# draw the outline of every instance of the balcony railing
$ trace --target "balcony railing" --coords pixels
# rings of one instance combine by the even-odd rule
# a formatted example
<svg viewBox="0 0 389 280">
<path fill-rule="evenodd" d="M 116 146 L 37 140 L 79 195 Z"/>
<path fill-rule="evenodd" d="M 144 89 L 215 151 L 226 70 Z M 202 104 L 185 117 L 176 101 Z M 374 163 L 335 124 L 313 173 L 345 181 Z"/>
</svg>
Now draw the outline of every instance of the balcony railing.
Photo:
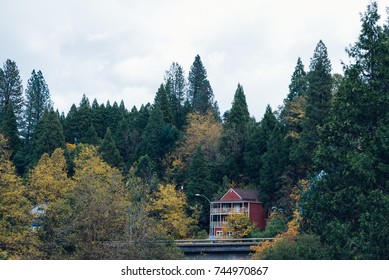
<svg viewBox="0 0 389 280">
<path fill-rule="evenodd" d="M 227 222 L 223 221 L 225 222 L 221 221 L 216 221 L 218 222 L 211 222 L 211 228 L 221 228 L 227 225 Z"/>
<path fill-rule="evenodd" d="M 240 207 L 242 208 L 211 208 L 211 214 L 229 214 L 236 213 L 247 214 L 248 212 L 248 208 L 244 207 Z"/>
</svg>

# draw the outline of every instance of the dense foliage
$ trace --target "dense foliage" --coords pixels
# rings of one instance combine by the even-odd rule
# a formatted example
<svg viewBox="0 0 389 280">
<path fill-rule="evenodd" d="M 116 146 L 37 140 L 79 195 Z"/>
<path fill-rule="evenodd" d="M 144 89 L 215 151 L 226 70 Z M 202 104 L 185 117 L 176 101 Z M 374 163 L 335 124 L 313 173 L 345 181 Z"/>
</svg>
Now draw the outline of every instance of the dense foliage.
<svg viewBox="0 0 389 280">
<path fill-rule="evenodd" d="M 215 200 L 229 187 L 257 189 L 267 210 L 282 209 L 282 213 L 271 213 L 266 231 L 254 232 L 251 225 L 241 216 L 232 217 L 228 224 L 235 236 L 278 236 L 277 242 L 256 248 L 255 259 L 314 259 L 319 258 L 342 259 L 389 259 L 389 253 L 389 117 L 389 22 L 380 26 L 377 4 L 373 1 L 361 17 L 361 32 L 355 43 L 346 49 L 351 62 L 344 65 L 344 74 L 333 74 L 325 43 L 320 40 L 315 48 L 307 71 L 300 57 L 292 74 L 288 93 L 277 111 L 268 106 L 260 122 L 250 116 L 243 86 L 238 84 L 230 109 L 221 116 L 204 64 L 197 54 L 186 78 L 182 67 L 175 61 L 165 73 L 164 81 L 156 91 L 154 103 L 128 109 L 123 103 L 90 101 L 84 94 L 79 104 L 74 104 L 66 114 L 54 110 L 48 86 L 41 71 L 33 70 L 24 93 L 17 64 L 8 59 L 0 70 L 0 258 L 95 259 L 128 259 L 178 258 L 183 257 L 171 241 L 175 238 L 193 238 L 209 227 L 209 204 L 199 194 Z M 31 211 L 34 206 L 45 209 L 43 216 Z"/>
</svg>

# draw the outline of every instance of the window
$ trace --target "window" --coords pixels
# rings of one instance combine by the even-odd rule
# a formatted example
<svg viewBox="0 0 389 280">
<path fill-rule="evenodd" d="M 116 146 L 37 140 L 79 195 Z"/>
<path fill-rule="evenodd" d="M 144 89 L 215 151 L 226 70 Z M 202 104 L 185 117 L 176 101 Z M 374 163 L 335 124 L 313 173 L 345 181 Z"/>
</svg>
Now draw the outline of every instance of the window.
<svg viewBox="0 0 389 280">
<path fill-rule="evenodd" d="M 233 235 L 233 233 L 231 232 L 227 232 L 227 237 L 232 237 Z"/>
<path fill-rule="evenodd" d="M 223 231 L 216 231 L 216 237 L 222 237 L 223 235 Z"/>
</svg>

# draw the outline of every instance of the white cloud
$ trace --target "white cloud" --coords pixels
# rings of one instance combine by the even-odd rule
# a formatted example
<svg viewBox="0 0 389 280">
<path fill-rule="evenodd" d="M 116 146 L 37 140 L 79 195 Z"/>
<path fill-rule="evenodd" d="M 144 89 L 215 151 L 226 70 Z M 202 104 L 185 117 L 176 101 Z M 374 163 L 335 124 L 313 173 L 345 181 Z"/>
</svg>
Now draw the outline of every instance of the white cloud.
<svg viewBox="0 0 389 280">
<path fill-rule="evenodd" d="M 344 48 L 357 40 L 360 28 L 360 13 L 364 12 L 369 0 L 317 0 L 313 1 L 299 0 L 274 0 L 210 1 L 206 0 L 188 1 L 171 0 L 161 1 L 90 0 L 76 1 L 15 0 L 2 2 L 2 16 L 0 20 L 0 31 L 2 38 L 0 49 L 0 63 L 9 58 L 15 60 L 21 73 L 25 85 L 33 68 L 42 70 L 50 89 L 55 105 L 62 111 L 68 111 L 72 103 L 78 103 L 84 93 L 92 100 L 96 97 L 100 102 L 124 100 L 127 107 L 153 101 L 154 95 L 172 61 L 176 61 L 183 66 L 187 75 L 196 54 L 201 56 L 222 113 L 229 109 L 238 83 L 243 84 L 251 113 L 259 120 L 269 102 L 275 110 L 286 96 L 291 75 L 298 56 L 302 58 L 306 68 L 317 42 L 322 39 L 326 45 L 335 72 L 341 72 L 340 59 L 348 61 Z M 385 19 L 385 0 L 379 0 L 380 12 Z"/>
</svg>

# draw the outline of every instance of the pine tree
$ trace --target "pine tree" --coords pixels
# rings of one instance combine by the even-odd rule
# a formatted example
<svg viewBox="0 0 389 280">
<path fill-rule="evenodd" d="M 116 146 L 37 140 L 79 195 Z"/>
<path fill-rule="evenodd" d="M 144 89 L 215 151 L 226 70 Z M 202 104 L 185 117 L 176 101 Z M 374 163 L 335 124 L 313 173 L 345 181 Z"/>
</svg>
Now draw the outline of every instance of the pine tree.
<svg viewBox="0 0 389 280">
<path fill-rule="evenodd" d="M 121 110 L 117 102 L 115 101 L 112 106 L 112 107 L 107 106 L 106 109 L 106 120 L 105 120 L 107 127 L 109 127 L 110 128 L 113 135 L 115 135 L 117 131 L 117 126 L 124 116 L 125 118 L 124 113 L 122 109 Z"/>
<path fill-rule="evenodd" d="M 46 109 L 51 109 L 51 102 L 49 89 L 46 83 L 41 71 L 36 72 L 34 69 L 31 74 L 31 77 L 28 81 L 26 92 L 26 104 L 24 116 L 25 120 L 25 130 L 24 132 L 26 141 L 31 140 L 34 134 L 37 125 L 40 120 L 43 116 Z"/>
<path fill-rule="evenodd" d="M 168 96 L 167 90 L 163 84 L 161 84 L 156 94 L 154 102 L 154 106 L 159 106 L 162 112 L 164 122 L 168 124 L 172 124 L 173 122 L 173 115 L 171 105 L 169 101 Z"/>
<path fill-rule="evenodd" d="M 307 78 L 309 86 L 307 90 L 307 97 L 306 122 L 305 126 L 310 129 L 325 122 L 326 113 L 328 113 L 330 106 L 332 83 L 332 79 L 331 72 L 332 68 L 331 63 L 328 57 L 326 45 L 320 40 L 315 49 L 310 65 L 310 71 L 308 74 Z"/>
<path fill-rule="evenodd" d="M 291 78 L 291 82 L 289 86 L 289 92 L 287 97 L 284 103 L 294 100 L 296 97 L 300 96 L 305 95 L 308 86 L 306 78 L 306 73 L 304 69 L 304 66 L 300 57 L 299 57 L 294 71 Z"/>
<path fill-rule="evenodd" d="M 78 127 L 77 112 L 77 108 L 75 104 L 72 104 L 72 105 L 69 111 L 66 116 L 65 120 L 64 131 L 65 139 L 67 143 L 76 144 L 80 142 Z"/>
<path fill-rule="evenodd" d="M 262 155 L 266 153 L 268 149 L 268 140 L 272 132 L 277 124 L 277 120 L 269 104 L 265 113 L 263 118 L 257 126 L 253 130 L 249 136 L 245 149 L 244 156 L 244 161 L 247 175 L 251 183 L 259 187 L 261 175 L 260 171 L 263 165 L 262 159 Z"/>
<path fill-rule="evenodd" d="M 266 146 L 266 152 L 261 155 L 261 167 L 259 172 L 260 176 L 259 183 L 260 181 L 259 188 L 260 196 L 261 200 L 268 209 L 274 206 L 281 208 L 285 206 L 280 204 L 280 200 L 283 199 L 280 192 L 283 184 L 282 176 L 289 162 L 288 157 L 289 156 L 288 149 L 288 143 L 285 139 L 285 133 L 283 127 L 277 122 L 267 139 Z"/>
<path fill-rule="evenodd" d="M 169 69 L 165 74 L 165 87 L 168 93 L 169 98 L 171 105 L 173 113 L 174 124 L 178 129 L 182 129 L 185 124 L 185 116 L 186 114 L 184 106 L 186 100 L 185 95 L 187 91 L 187 84 L 183 68 L 176 62 L 173 62 Z"/>
<path fill-rule="evenodd" d="M 82 144 L 83 140 L 87 140 L 86 137 L 87 132 L 92 123 L 91 118 L 91 108 L 89 100 L 86 96 L 85 94 L 84 94 L 81 101 L 79 106 L 77 109 L 76 117 L 74 121 L 76 122 L 78 135 L 76 136 L 78 140 L 79 140 Z"/>
<path fill-rule="evenodd" d="M 149 119 L 147 125 L 144 130 L 142 137 L 142 141 L 138 145 L 136 153 L 138 158 L 143 155 L 149 155 L 156 163 L 163 155 L 163 150 L 161 146 L 161 137 L 162 131 L 165 125 L 161 109 L 159 106 L 155 106 L 151 111 Z"/>
<path fill-rule="evenodd" d="M 344 78 L 337 94 L 334 99 L 334 107 L 326 124 L 322 129 L 320 140 L 316 153 L 316 164 L 322 172 L 311 180 L 302 196 L 303 217 L 306 222 L 306 230 L 320 235 L 321 239 L 331 247 L 333 258 L 348 259 L 388 259 L 389 251 L 386 245 L 389 241 L 388 235 L 389 225 L 387 217 L 389 213 L 389 198 L 388 194 L 389 170 L 388 152 L 389 122 L 389 77 L 387 67 L 389 56 L 388 38 L 378 23 L 379 19 L 377 4 L 373 1 L 361 18 L 362 26 L 361 32 L 357 42 L 347 52 L 354 62 L 350 65 L 346 66 Z"/>
<path fill-rule="evenodd" d="M 123 159 L 125 164 L 130 164 L 131 157 L 132 157 L 135 152 L 135 149 L 132 142 L 131 135 L 132 132 L 130 128 L 129 121 L 125 118 L 123 118 L 119 123 L 118 127 L 117 132 L 114 138 L 116 145 Z"/>
<path fill-rule="evenodd" d="M 47 108 L 43 116 L 40 120 L 36 128 L 36 132 L 33 139 L 33 145 L 32 149 L 33 153 L 33 164 L 38 162 L 42 154 L 46 153 L 50 154 L 53 153 L 56 148 L 65 148 L 65 140 L 63 132 L 63 128 L 60 122 L 58 114 L 52 109 L 47 111 Z"/>
<path fill-rule="evenodd" d="M 2 70 L 0 67 L 0 121 L 4 116 L 8 108 L 8 104 L 11 103 L 14 109 L 14 113 L 16 117 L 18 128 L 21 128 L 22 123 L 22 119 L 23 101 L 24 103 L 23 94 L 23 89 L 18 68 L 15 62 L 8 59 L 4 64 Z"/>
<path fill-rule="evenodd" d="M 184 186 L 184 192 L 188 198 L 188 202 L 192 205 L 201 205 L 204 213 L 200 218 L 199 225 L 200 223 L 200 228 L 204 229 L 209 228 L 209 219 L 206 217 L 209 217 L 209 203 L 204 199 L 199 200 L 196 196 L 196 194 L 200 194 L 210 199 L 214 196 L 212 195 L 217 192 L 217 186 L 211 182 L 210 177 L 210 169 L 207 163 L 206 163 L 204 155 L 200 147 L 197 148 L 191 159 L 190 166 L 188 172 L 188 177 L 186 186 Z"/>
<path fill-rule="evenodd" d="M 12 156 L 13 155 L 17 152 L 19 148 L 21 143 L 17 126 L 16 116 L 15 116 L 13 107 L 12 103 L 8 103 L 8 108 L 4 116 L 4 117 L 0 123 L 0 133 L 1 133 L 8 139 L 9 147 L 12 152 Z"/>
<path fill-rule="evenodd" d="M 101 141 L 98 137 L 95 129 L 93 125 L 94 124 L 91 124 L 87 131 L 85 135 L 81 140 L 82 143 L 89 144 L 97 146 L 101 143 Z"/>
<path fill-rule="evenodd" d="M 114 167 L 121 168 L 123 168 L 123 159 L 120 154 L 119 150 L 117 148 L 113 138 L 112 135 L 110 128 L 107 128 L 106 133 L 102 142 L 99 150 L 105 162 Z"/>
<path fill-rule="evenodd" d="M 297 148 L 293 151 L 292 158 L 300 168 L 303 174 L 313 170 L 312 156 L 319 139 L 319 128 L 325 124 L 331 104 L 332 92 L 332 85 L 331 64 L 327 53 L 327 49 L 323 42 L 320 40 L 316 47 L 312 59 L 311 57 L 310 71 L 307 76 L 309 86 L 306 93 L 306 107 L 304 119 L 302 121 L 302 130 Z"/>
<path fill-rule="evenodd" d="M 78 109 L 74 103 L 71 108 L 66 117 L 65 124 L 65 138 L 68 143 L 82 143 L 86 140 L 88 142 L 87 136 L 86 135 L 89 129 L 92 124 L 92 112 L 89 100 L 84 94 L 82 98 Z"/>
<path fill-rule="evenodd" d="M 298 58 L 296 67 L 292 75 L 291 80 L 289 87 L 289 92 L 287 97 L 284 101 L 283 107 L 280 114 L 280 118 L 285 125 L 287 129 L 287 135 L 295 139 L 298 138 L 302 130 L 302 122 L 305 116 L 306 108 L 307 97 L 306 97 L 308 86 L 307 75 L 304 69 L 304 66 L 300 58 Z"/>
<path fill-rule="evenodd" d="M 199 113 L 204 114 L 208 111 L 212 111 L 215 115 L 215 116 L 219 116 L 218 107 L 214 100 L 214 96 L 213 91 L 209 82 L 207 78 L 207 72 L 203 65 L 203 64 L 199 55 L 197 55 L 191 67 L 189 74 L 189 85 L 188 98 L 191 105 L 194 111 Z"/>
<path fill-rule="evenodd" d="M 107 127 L 106 128 L 105 117 L 105 105 L 103 104 L 99 105 L 97 101 L 97 99 L 94 99 L 91 106 L 91 121 L 96 131 L 98 137 L 102 139 L 104 137 Z"/>
<path fill-rule="evenodd" d="M 228 175 L 231 180 L 238 180 L 243 175 L 244 163 L 244 148 L 248 139 L 249 127 L 251 122 L 245 95 L 242 86 L 238 84 L 232 104 L 231 110 L 226 112 L 224 116 L 224 120 L 223 131 L 221 141 L 221 153 L 223 154 L 225 163 L 225 170 L 228 170 Z"/>
<path fill-rule="evenodd" d="M 200 194 L 204 195 L 208 197 L 212 197 L 214 191 L 212 183 L 210 181 L 210 171 L 208 166 L 205 160 L 204 155 L 201 148 L 198 147 L 192 157 L 190 165 L 188 172 L 188 182 L 185 191 L 190 201 L 192 201 L 196 194 Z"/>
</svg>

